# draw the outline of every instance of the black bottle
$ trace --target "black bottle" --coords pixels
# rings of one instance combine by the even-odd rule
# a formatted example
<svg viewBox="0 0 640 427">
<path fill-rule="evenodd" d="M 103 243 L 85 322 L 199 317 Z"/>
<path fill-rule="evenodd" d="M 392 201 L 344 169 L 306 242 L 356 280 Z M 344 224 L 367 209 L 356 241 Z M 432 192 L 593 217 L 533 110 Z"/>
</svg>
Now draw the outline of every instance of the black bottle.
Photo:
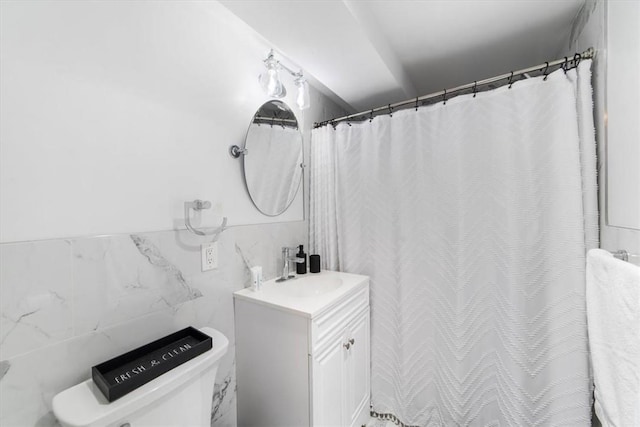
<svg viewBox="0 0 640 427">
<path fill-rule="evenodd" d="M 319 273 L 321 272 L 320 259 L 320 255 L 315 254 L 309 256 L 310 268 L 310 273 Z"/>
<path fill-rule="evenodd" d="M 296 273 L 299 274 L 306 274 L 307 272 L 307 257 L 306 253 L 304 253 L 303 249 L 303 245 L 299 245 L 299 251 L 296 256 L 299 258 L 303 258 L 304 260 L 305 261 L 296 264 Z"/>
</svg>

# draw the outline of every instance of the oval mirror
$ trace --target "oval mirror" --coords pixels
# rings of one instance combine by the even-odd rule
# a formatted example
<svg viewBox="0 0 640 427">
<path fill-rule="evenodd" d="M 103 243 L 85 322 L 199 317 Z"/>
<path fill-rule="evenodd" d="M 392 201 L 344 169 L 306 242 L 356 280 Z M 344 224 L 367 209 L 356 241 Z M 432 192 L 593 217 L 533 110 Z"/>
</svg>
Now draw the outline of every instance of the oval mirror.
<svg viewBox="0 0 640 427">
<path fill-rule="evenodd" d="M 254 204 L 259 211 L 268 216 L 276 216 L 284 212 L 294 200 L 301 182 L 303 157 L 302 134 L 299 129 L 298 122 L 294 114 L 286 104 L 280 101 L 272 100 L 262 105 L 254 116 L 247 133 L 244 149 L 246 150 L 243 160 L 244 177 L 248 192 Z"/>
</svg>

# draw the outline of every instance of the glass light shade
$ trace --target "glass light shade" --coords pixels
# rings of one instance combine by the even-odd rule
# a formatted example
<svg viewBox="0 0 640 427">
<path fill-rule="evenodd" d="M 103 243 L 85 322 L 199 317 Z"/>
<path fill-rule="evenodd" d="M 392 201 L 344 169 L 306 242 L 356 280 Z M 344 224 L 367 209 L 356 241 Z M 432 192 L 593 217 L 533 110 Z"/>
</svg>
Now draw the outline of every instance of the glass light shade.
<svg viewBox="0 0 640 427">
<path fill-rule="evenodd" d="M 268 96 L 277 98 L 281 98 L 286 95 L 286 91 L 279 77 L 277 61 L 270 57 L 264 62 L 267 70 L 260 75 L 259 81 L 263 89 Z"/>
<path fill-rule="evenodd" d="M 310 98 L 308 84 L 303 77 L 299 77 L 295 79 L 295 84 L 298 90 L 296 101 L 298 107 L 302 110 L 308 109 L 310 106 Z"/>
</svg>

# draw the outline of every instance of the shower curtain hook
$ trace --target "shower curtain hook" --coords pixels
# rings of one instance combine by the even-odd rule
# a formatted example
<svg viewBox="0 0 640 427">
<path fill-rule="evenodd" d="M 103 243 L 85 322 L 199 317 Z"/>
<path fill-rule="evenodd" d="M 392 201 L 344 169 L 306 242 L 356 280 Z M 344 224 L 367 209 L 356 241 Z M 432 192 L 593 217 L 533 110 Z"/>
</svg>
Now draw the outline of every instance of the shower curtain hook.
<svg viewBox="0 0 640 427">
<path fill-rule="evenodd" d="M 374 109 L 372 109 L 370 113 L 369 123 L 371 123 L 373 119 L 373 117 Z"/>
<path fill-rule="evenodd" d="M 393 112 L 392 108 L 390 104 L 388 104 L 389 114 L 390 117 L 393 117 Z"/>
<path fill-rule="evenodd" d="M 510 90 L 513 84 L 513 77 L 514 73 L 515 72 L 511 71 L 511 74 L 508 80 L 509 81 L 509 85 L 508 87 Z"/>
<path fill-rule="evenodd" d="M 573 61 L 574 61 L 574 68 L 577 68 L 579 63 L 580 63 L 581 59 L 581 55 L 579 53 L 575 53 Z"/>
<path fill-rule="evenodd" d="M 562 68 L 565 74 L 567 73 L 568 59 L 568 58 L 566 55 L 564 58 L 565 60 L 562 66 Z"/>
<path fill-rule="evenodd" d="M 447 91 L 445 87 L 443 97 L 443 105 L 446 105 L 447 97 L 446 99 Z"/>
<path fill-rule="evenodd" d="M 543 80 L 544 81 L 546 81 L 548 76 L 548 73 L 547 73 L 549 66 L 549 62 L 545 62 L 545 68 L 543 72 L 544 77 Z"/>
<path fill-rule="evenodd" d="M 416 97 L 415 108 L 416 113 L 418 111 L 418 107 L 419 97 Z"/>
<path fill-rule="evenodd" d="M 477 81 L 474 81 L 473 92 L 473 96 L 475 99 L 477 92 Z"/>
</svg>

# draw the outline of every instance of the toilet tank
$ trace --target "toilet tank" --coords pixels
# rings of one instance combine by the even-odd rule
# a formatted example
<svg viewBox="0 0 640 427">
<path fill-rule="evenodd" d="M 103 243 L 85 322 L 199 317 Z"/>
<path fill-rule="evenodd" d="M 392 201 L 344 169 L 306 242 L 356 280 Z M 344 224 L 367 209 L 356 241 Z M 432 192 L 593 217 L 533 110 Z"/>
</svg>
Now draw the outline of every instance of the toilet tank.
<svg viewBox="0 0 640 427">
<path fill-rule="evenodd" d="M 228 348 L 228 339 L 220 332 L 212 328 L 205 327 L 198 330 L 212 337 L 213 345 L 211 349 L 147 383 L 110 404 L 91 379 L 68 389 L 56 395 L 53 399 L 53 411 L 63 427 L 117 427 L 130 425 L 131 427 L 146 426 L 150 427 L 169 426 L 211 426 L 211 409 L 215 379 L 220 360 Z"/>
</svg>

